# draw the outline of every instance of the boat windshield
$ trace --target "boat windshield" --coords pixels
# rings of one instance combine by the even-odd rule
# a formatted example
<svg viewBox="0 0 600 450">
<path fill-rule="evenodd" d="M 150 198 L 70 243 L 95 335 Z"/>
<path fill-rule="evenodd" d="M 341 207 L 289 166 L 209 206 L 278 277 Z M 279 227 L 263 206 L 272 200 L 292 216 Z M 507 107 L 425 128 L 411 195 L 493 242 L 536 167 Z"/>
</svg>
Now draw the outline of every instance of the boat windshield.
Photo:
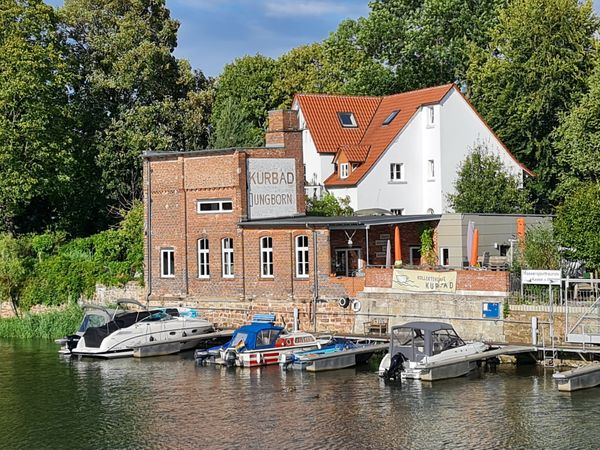
<svg viewBox="0 0 600 450">
<path fill-rule="evenodd" d="M 152 311 L 152 313 L 143 319 L 141 320 L 144 321 L 161 321 L 173 319 L 173 317 L 163 311 Z"/>
<path fill-rule="evenodd" d="M 99 327 L 105 325 L 109 320 L 105 315 L 99 314 L 89 313 L 84 316 L 78 332 L 84 332 L 90 327 Z"/>
<path fill-rule="evenodd" d="M 274 346 L 279 335 L 281 331 L 276 329 L 265 329 L 260 331 L 257 335 L 256 344 L 257 347 L 262 346 Z"/>
<path fill-rule="evenodd" d="M 432 333 L 433 355 L 438 354 L 446 350 L 462 346 L 464 345 L 464 342 L 457 334 L 453 329 L 445 329 L 443 330 L 439 330 Z"/>
<path fill-rule="evenodd" d="M 239 332 L 235 334 L 235 335 L 232 339 L 230 346 L 230 347 L 234 347 L 239 343 L 242 341 L 246 342 L 247 337 L 248 337 L 247 333 L 241 333 Z"/>
</svg>

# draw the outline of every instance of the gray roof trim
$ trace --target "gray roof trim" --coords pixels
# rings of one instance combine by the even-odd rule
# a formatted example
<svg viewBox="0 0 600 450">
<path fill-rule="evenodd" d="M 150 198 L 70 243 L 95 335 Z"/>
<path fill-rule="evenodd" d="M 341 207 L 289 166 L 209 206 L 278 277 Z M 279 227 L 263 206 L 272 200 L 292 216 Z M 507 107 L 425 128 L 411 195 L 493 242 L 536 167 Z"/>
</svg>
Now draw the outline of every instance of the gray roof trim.
<svg viewBox="0 0 600 450">
<path fill-rule="evenodd" d="M 251 150 L 268 150 L 285 149 L 285 145 L 281 147 L 277 146 L 272 147 L 260 147 L 234 148 L 212 149 L 208 149 L 185 151 L 144 151 L 141 156 L 144 159 L 149 159 L 165 157 L 186 156 L 207 156 L 217 154 L 224 154 L 233 153 L 237 151 L 242 153 Z"/>
<path fill-rule="evenodd" d="M 315 216 L 301 216 L 243 221 L 238 223 L 239 226 L 244 228 L 267 227 L 303 227 L 307 228 L 311 227 L 326 228 L 333 230 L 338 229 L 347 229 L 351 228 L 360 229 L 365 229 L 371 226 L 420 222 L 439 221 L 442 215 L 429 215 L 396 216 L 396 215 L 383 216 L 379 215 L 375 216 L 335 216 L 331 217 Z"/>
</svg>

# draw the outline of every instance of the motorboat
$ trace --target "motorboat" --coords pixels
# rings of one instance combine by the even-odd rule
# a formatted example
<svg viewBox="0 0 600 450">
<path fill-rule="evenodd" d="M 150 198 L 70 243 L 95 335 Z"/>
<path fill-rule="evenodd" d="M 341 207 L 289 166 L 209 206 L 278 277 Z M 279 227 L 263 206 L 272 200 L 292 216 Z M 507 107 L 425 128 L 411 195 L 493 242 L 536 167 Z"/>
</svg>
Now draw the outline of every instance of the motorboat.
<svg viewBox="0 0 600 450">
<path fill-rule="evenodd" d="M 291 368 L 315 372 L 333 370 L 353 367 L 359 364 L 367 362 L 374 353 L 383 351 L 388 348 L 388 344 L 380 342 L 363 342 L 348 338 L 334 338 L 331 344 L 325 345 L 318 349 L 284 354 L 280 355 L 280 365 L 285 368 Z"/>
<path fill-rule="evenodd" d="M 477 367 L 479 355 L 489 349 L 488 345 L 482 342 L 465 343 L 458 335 L 450 324 L 439 322 L 411 322 L 401 325 L 392 327 L 390 336 L 389 351 L 382 360 L 379 367 L 379 375 L 386 379 L 417 379 L 429 381 L 458 377 L 466 374 Z"/>
<path fill-rule="evenodd" d="M 297 330 L 297 324 L 292 331 L 288 331 L 283 327 L 275 324 L 275 316 L 271 314 L 257 314 L 252 319 L 251 323 L 238 328 L 233 334 L 231 340 L 221 346 L 217 346 L 206 350 L 196 350 L 195 357 L 198 363 L 212 363 L 230 366 L 251 367 L 277 364 L 281 355 L 287 354 L 298 351 L 320 348 L 331 341 L 331 337 L 317 339 L 313 334 Z"/>
<path fill-rule="evenodd" d="M 163 308 L 149 309 L 138 302 L 130 300 L 118 300 L 116 309 L 111 309 L 96 305 L 88 305 L 84 307 L 84 316 L 77 333 L 56 341 L 62 346 L 59 352 L 63 354 L 110 358 L 130 356 L 147 356 L 172 353 L 195 348 L 200 342 L 216 331 L 212 323 L 198 317 L 197 310 L 189 308 Z M 147 352 L 143 349 L 153 349 Z"/>
</svg>

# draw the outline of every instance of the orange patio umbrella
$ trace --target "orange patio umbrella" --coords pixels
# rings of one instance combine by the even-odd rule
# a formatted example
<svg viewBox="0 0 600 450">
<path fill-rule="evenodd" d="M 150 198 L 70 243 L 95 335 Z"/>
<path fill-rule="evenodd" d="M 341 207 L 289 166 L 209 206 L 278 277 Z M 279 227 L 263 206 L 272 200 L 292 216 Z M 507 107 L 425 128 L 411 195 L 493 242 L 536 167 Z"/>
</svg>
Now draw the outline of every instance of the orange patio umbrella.
<svg viewBox="0 0 600 450">
<path fill-rule="evenodd" d="M 479 233 L 477 228 L 475 228 L 473 234 L 473 238 L 471 251 L 470 260 L 470 266 L 476 266 L 477 262 L 478 254 L 478 245 Z"/>
<path fill-rule="evenodd" d="M 394 247 L 395 265 L 401 265 L 402 263 L 401 250 L 401 243 L 399 226 L 395 224 L 394 235 Z"/>
</svg>

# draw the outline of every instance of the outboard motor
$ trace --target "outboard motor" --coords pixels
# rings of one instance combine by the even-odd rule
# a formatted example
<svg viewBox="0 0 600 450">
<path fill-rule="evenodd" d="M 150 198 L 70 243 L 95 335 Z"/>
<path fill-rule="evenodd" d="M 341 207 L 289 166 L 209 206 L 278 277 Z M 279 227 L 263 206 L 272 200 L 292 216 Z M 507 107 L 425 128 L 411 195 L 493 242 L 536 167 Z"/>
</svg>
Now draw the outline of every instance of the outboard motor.
<svg viewBox="0 0 600 450">
<path fill-rule="evenodd" d="M 194 355 L 195 359 L 198 364 L 202 364 L 211 356 L 209 352 L 206 350 L 200 349 L 196 349 Z"/>
<path fill-rule="evenodd" d="M 237 358 L 235 351 L 231 351 L 229 350 L 225 352 L 224 356 L 224 360 L 225 364 L 229 367 L 234 366 Z"/>
<path fill-rule="evenodd" d="M 80 339 L 81 339 L 81 336 L 77 335 L 70 335 L 66 337 L 66 346 L 70 353 L 71 352 L 72 352 L 74 348 L 76 348 Z"/>
<path fill-rule="evenodd" d="M 403 363 L 408 360 L 401 352 L 397 352 L 391 359 L 389 368 L 384 372 L 383 377 L 386 380 L 394 379 L 395 381 L 399 377 L 401 373 L 404 369 Z"/>
</svg>

